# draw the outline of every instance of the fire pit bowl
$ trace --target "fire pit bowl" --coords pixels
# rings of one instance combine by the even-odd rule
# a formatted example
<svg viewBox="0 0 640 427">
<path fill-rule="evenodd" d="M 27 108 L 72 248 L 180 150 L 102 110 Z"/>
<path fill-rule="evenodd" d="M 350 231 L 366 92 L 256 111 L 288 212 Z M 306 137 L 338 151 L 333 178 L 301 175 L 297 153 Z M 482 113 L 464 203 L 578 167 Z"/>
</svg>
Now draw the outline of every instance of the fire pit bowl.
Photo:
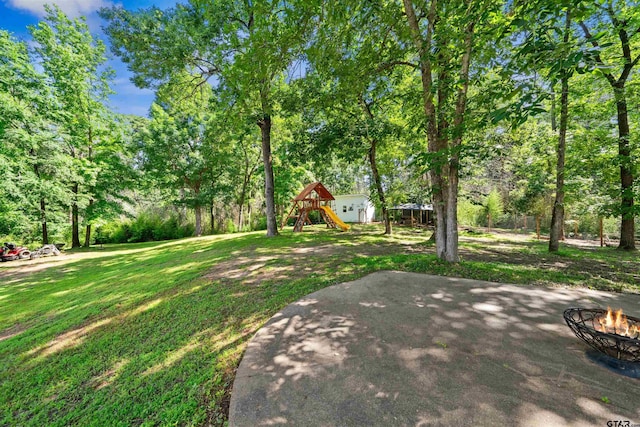
<svg viewBox="0 0 640 427">
<path fill-rule="evenodd" d="M 563 315 L 567 324 L 577 336 L 593 348 L 606 355 L 622 361 L 636 363 L 640 363 L 640 336 L 636 333 L 631 337 L 609 331 L 602 331 L 601 321 L 607 316 L 607 310 L 599 309 L 570 308 L 565 310 Z M 640 327 L 640 319 L 629 316 L 625 316 L 626 320 L 631 327 L 635 329 Z"/>
</svg>

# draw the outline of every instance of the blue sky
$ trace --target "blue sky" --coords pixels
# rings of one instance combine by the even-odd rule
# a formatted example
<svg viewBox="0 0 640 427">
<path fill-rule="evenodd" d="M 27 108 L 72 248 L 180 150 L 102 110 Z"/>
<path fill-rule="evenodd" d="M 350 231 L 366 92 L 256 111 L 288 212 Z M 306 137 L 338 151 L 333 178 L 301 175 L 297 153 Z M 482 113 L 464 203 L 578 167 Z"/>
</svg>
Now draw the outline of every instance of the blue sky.
<svg viewBox="0 0 640 427">
<path fill-rule="evenodd" d="M 0 0 L 0 28 L 7 30 L 19 39 L 27 41 L 31 40 L 27 27 L 37 23 L 44 15 L 44 4 L 56 3 L 69 17 L 85 16 L 90 29 L 94 37 L 100 37 L 108 46 L 108 41 L 101 28 L 105 23 L 97 14 L 97 10 L 102 6 L 121 5 L 130 10 L 149 7 L 153 5 L 163 9 L 175 6 L 176 0 L 119 0 L 115 1 L 105 0 Z M 142 90 L 135 87 L 130 81 L 131 74 L 120 60 L 109 52 L 109 59 L 108 64 L 117 72 L 112 87 L 117 93 L 110 98 L 110 105 L 116 111 L 120 113 L 146 116 L 154 95 L 151 90 Z"/>
</svg>

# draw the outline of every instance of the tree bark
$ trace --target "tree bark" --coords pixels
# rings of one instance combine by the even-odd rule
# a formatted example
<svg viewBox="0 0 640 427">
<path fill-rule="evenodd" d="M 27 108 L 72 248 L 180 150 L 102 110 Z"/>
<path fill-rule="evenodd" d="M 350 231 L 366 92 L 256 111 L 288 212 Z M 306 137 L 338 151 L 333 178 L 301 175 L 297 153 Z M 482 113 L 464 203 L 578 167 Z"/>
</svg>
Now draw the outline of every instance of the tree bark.
<svg viewBox="0 0 640 427">
<path fill-rule="evenodd" d="M 556 111 L 556 99 L 555 92 L 552 87 L 551 94 L 551 106 L 550 110 L 551 120 L 551 124 L 552 132 L 556 132 L 557 128 Z"/>
<path fill-rule="evenodd" d="M 465 34 L 464 41 L 465 50 L 461 60 L 461 64 L 459 76 L 459 82 L 463 82 L 458 88 L 454 118 L 453 137 L 451 143 L 451 152 L 449 156 L 448 169 L 448 181 L 446 249 L 445 260 L 449 262 L 459 262 L 458 247 L 458 229 L 457 210 L 459 179 L 459 148 L 462 142 L 462 138 L 464 129 L 464 117 L 466 109 L 468 88 L 469 84 L 469 74 L 473 41 L 475 22 L 471 21 L 466 25 L 464 33 Z M 469 0 L 466 7 L 470 7 Z"/>
<path fill-rule="evenodd" d="M 238 231 L 242 231 L 244 223 L 244 199 L 245 198 L 241 197 L 241 201 L 238 205 L 239 214 L 238 215 Z"/>
<path fill-rule="evenodd" d="M 560 240 L 563 234 L 564 214 L 564 178 L 565 160 L 566 138 L 568 123 L 568 93 L 569 89 L 568 84 L 570 73 L 568 70 L 563 70 L 561 77 L 560 122 L 557 151 L 556 182 L 556 193 L 552 213 L 551 228 L 550 226 L 549 252 L 558 252 Z M 563 39 L 564 44 L 568 43 L 571 30 L 571 15 L 569 9 L 566 13 L 565 29 Z M 555 127 L 554 122 L 551 126 Z"/>
<path fill-rule="evenodd" d="M 385 225 L 385 234 L 391 234 L 391 223 L 388 208 L 382 183 L 378 168 L 377 167 L 376 154 L 378 141 L 374 138 L 369 138 L 369 147 L 368 156 L 377 193 L 381 206 L 383 218 Z M 374 117 L 370 107 L 363 98 L 364 97 L 360 96 L 360 103 L 365 113 L 369 120 L 374 121 Z"/>
<path fill-rule="evenodd" d="M 258 121 L 258 125 L 261 129 L 262 149 L 265 178 L 265 197 L 266 207 L 267 229 L 267 236 L 274 236 L 278 235 L 276 220 L 274 194 L 274 178 L 272 162 L 271 146 L 271 142 L 270 138 L 271 134 L 271 116 L 265 113 L 262 118 Z"/>
<path fill-rule="evenodd" d="M 88 219 L 87 211 L 85 209 L 85 220 L 87 220 L 87 225 L 85 229 L 85 241 L 83 246 L 87 248 L 90 247 L 91 231 L 91 225 Z M 93 151 L 93 133 L 91 125 L 88 130 L 88 153 L 87 157 L 89 161 L 92 161 Z M 94 201 L 93 199 L 90 199 L 89 206 L 93 205 Z M 89 122 L 91 121 L 91 117 L 87 117 Z"/>
<path fill-rule="evenodd" d="M 92 228 L 91 224 L 87 224 L 85 230 L 85 241 L 83 246 L 86 248 L 90 247 L 91 230 Z"/>
<path fill-rule="evenodd" d="M 600 243 L 600 247 L 602 247 L 604 246 L 604 242 L 603 223 L 603 217 L 600 217 L 599 220 L 599 229 Z"/>
<path fill-rule="evenodd" d="M 250 178 L 247 173 L 248 168 L 248 164 L 246 164 L 244 177 L 240 197 L 238 204 L 239 213 L 238 218 L 238 231 L 242 231 L 244 223 L 244 206 L 246 195 L 246 190 L 248 186 L 248 182 Z"/>
<path fill-rule="evenodd" d="M 48 235 L 47 221 L 46 216 L 46 203 L 44 198 L 40 198 L 40 211 L 41 219 L 42 237 L 42 241 L 43 245 L 49 244 Z"/>
<path fill-rule="evenodd" d="M 628 118 L 627 105 L 624 83 L 614 87 L 616 101 L 619 137 L 618 144 L 620 163 L 621 191 L 621 207 L 622 215 L 620 241 L 618 248 L 624 250 L 635 250 L 635 229 L 633 207 L 634 208 L 632 162 L 630 141 L 629 143 L 630 133 Z"/>
<path fill-rule="evenodd" d="M 391 234 L 391 223 L 388 209 L 385 197 L 384 190 L 382 186 L 381 178 L 377 167 L 376 158 L 376 152 L 377 142 L 374 138 L 371 143 L 368 155 L 371 167 L 372 173 L 378 196 L 381 206 L 383 218 L 385 225 L 385 234 Z"/>
<path fill-rule="evenodd" d="M 42 241 L 43 245 L 49 244 L 48 237 L 48 232 L 46 214 L 46 202 L 44 197 L 40 197 L 40 213 L 42 236 Z M 39 180 L 41 179 L 39 168 L 37 162 L 34 165 L 34 171 Z M 31 155 L 35 157 L 35 151 L 33 148 L 31 151 Z"/>
<path fill-rule="evenodd" d="M 85 241 L 83 246 L 87 248 L 90 247 L 91 235 L 92 227 L 90 223 L 88 223 L 85 230 Z M 93 199 L 89 201 L 89 206 L 93 205 L 94 201 Z"/>
<path fill-rule="evenodd" d="M 458 246 L 458 232 L 457 209 L 458 185 L 458 170 L 457 159 L 454 159 L 449 168 L 449 179 L 447 207 L 446 238 L 446 247 L 445 260 L 452 263 L 456 263 L 459 262 Z"/>
<path fill-rule="evenodd" d="M 437 12 L 436 14 L 437 0 L 432 0 L 429 9 L 427 19 L 428 24 L 424 38 L 411 0 L 403 0 L 407 20 L 419 58 L 422 88 L 423 106 L 427 124 L 427 138 L 428 152 L 437 153 L 443 151 L 442 142 L 438 136 L 437 117 L 432 88 L 432 71 L 431 62 L 429 58 Z M 444 195 L 447 194 L 446 183 L 443 177 L 446 171 L 446 164 L 437 161 L 429 170 L 428 174 L 431 182 L 433 205 L 435 217 L 435 229 L 436 253 L 439 258 L 444 260 L 446 253 L 446 241 L 447 233 L 445 203 Z"/>
<path fill-rule="evenodd" d="M 425 32 L 421 28 L 411 0 L 403 0 L 406 15 L 412 39 L 418 53 L 421 75 L 423 103 L 427 125 L 428 152 L 433 154 L 433 160 L 429 170 L 429 175 L 431 180 L 434 211 L 436 215 L 436 253 L 439 258 L 451 262 L 459 262 L 458 248 L 457 207 L 459 172 L 459 149 L 462 139 L 469 81 L 469 72 L 474 35 L 475 21 L 469 20 L 464 29 L 464 51 L 461 58 L 459 75 L 453 87 L 457 87 L 453 129 L 450 136 L 446 117 L 441 111 L 451 99 L 451 95 L 446 87 L 447 82 L 437 82 L 438 108 L 434 104 L 433 69 L 444 69 L 453 65 L 447 55 L 436 55 L 436 68 L 432 67 L 432 49 L 434 41 L 437 41 L 435 26 L 439 19 L 437 0 L 432 0 L 426 13 L 427 27 Z M 467 13 L 471 11 L 471 0 L 465 2 Z M 446 42 L 439 48 L 444 50 Z"/>
<path fill-rule="evenodd" d="M 620 243 L 617 249 L 628 250 L 635 250 L 635 238 L 633 184 L 633 175 L 632 171 L 633 163 L 629 138 L 630 135 L 625 87 L 626 82 L 631 74 L 633 67 L 640 62 L 640 55 L 632 59 L 630 36 L 626 27 L 630 21 L 626 20 L 619 20 L 612 7 L 608 7 L 607 12 L 621 43 L 622 58 L 625 62 L 619 77 L 616 79 L 611 72 L 606 71 L 602 73 L 612 87 L 616 102 L 618 129 L 618 156 L 620 164 L 621 192 L 621 201 L 620 208 L 622 218 L 621 222 Z M 585 22 L 578 23 L 583 31 L 586 39 L 597 49 L 601 48 L 598 41 L 590 32 Z M 595 56 L 596 63 L 605 70 L 612 68 L 606 66 L 598 52 Z M 631 36 L 638 32 L 637 28 L 632 31 Z"/>
<path fill-rule="evenodd" d="M 215 232 L 215 227 L 214 208 L 214 202 L 212 201 L 210 205 L 210 221 L 211 233 L 214 234 Z"/>
<path fill-rule="evenodd" d="M 77 199 L 79 188 L 78 183 L 74 183 L 72 187 L 73 198 L 72 207 L 72 219 L 71 217 L 72 225 L 72 248 L 76 248 L 81 246 L 79 238 L 79 212 L 77 203 Z"/>
</svg>

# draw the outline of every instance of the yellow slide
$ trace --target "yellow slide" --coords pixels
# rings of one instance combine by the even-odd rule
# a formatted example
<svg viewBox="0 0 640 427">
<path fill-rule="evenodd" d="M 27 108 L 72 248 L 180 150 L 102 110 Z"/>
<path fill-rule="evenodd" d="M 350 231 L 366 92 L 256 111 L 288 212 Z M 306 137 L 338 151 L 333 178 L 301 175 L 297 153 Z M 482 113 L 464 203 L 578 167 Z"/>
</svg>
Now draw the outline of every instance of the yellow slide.
<svg viewBox="0 0 640 427">
<path fill-rule="evenodd" d="M 350 230 L 351 226 L 343 222 L 335 213 L 329 206 L 320 206 L 334 223 L 344 231 Z"/>
</svg>

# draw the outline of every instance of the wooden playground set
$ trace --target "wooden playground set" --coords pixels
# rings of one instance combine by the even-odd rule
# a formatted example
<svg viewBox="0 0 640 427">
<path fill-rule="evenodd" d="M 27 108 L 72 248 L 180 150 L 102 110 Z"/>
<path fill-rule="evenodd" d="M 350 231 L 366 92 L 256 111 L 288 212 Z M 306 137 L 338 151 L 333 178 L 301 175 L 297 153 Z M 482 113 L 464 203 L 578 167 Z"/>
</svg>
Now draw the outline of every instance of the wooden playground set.
<svg viewBox="0 0 640 427">
<path fill-rule="evenodd" d="M 287 217 L 284 218 L 281 227 L 281 231 L 291 217 L 295 219 L 293 232 L 301 232 L 305 224 L 311 224 L 309 216 L 310 212 L 315 211 L 319 212 L 323 220 L 327 225 L 327 227 L 334 228 L 338 227 L 344 231 L 350 230 L 350 226 L 342 221 L 329 206 L 329 203 L 335 199 L 327 189 L 323 185 L 321 182 L 313 182 L 305 187 L 293 200 L 293 205 Z"/>
</svg>

